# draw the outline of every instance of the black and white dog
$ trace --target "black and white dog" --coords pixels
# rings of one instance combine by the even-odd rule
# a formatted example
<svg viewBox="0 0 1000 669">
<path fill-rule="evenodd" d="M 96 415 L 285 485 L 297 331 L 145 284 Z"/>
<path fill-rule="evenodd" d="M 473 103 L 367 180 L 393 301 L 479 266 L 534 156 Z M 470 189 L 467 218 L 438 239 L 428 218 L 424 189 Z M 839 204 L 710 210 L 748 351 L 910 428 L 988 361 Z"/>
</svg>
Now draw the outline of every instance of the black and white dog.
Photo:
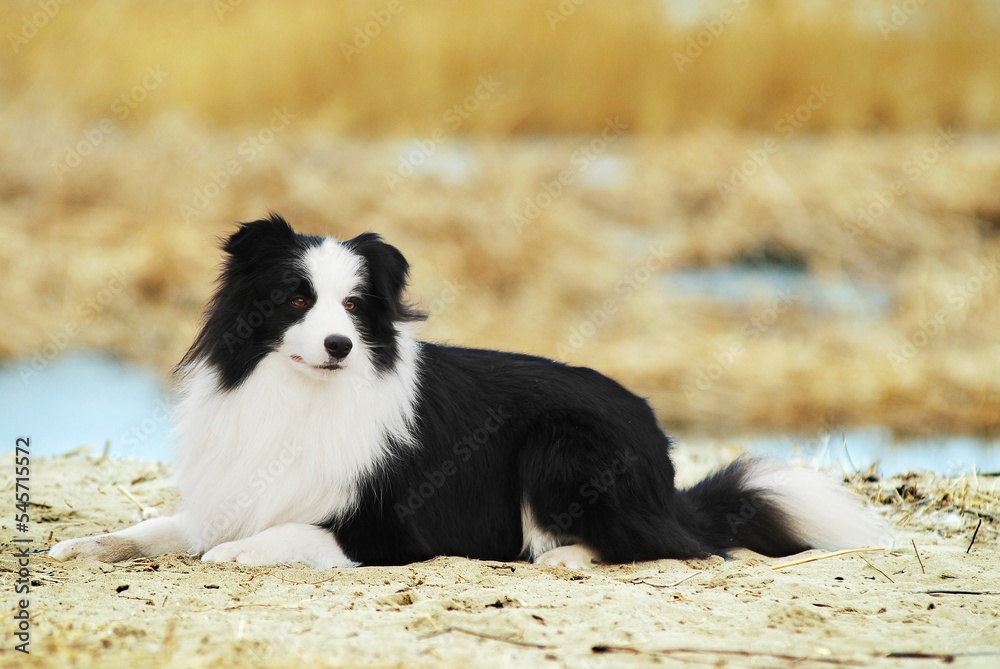
<svg viewBox="0 0 1000 669">
<path fill-rule="evenodd" d="M 370 232 L 346 241 L 298 234 L 279 216 L 244 224 L 223 244 L 227 258 L 203 328 L 179 366 L 180 398 L 174 422 L 180 445 L 177 472 L 182 502 L 175 516 L 151 519 L 115 533 L 63 541 L 50 551 L 59 560 L 80 556 L 112 561 L 182 550 L 203 554 L 202 560 L 260 565 L 299 561 L 317 567 L 400 564 L 446 555 L 498 560 L 525 559 L 567 567 L 720 554 L 741 546 L 769 556 L 789 555 L 811 547 L 833 549 L 886 543 L 887 531 L 847 490 L 811 470 L 744 457 L 688 490 L 676 490 L 669 442 L 647 402 L 596 371 L 526 355 L 419 342 L 416 329 L 423 316 L 403 301 L 409 267 L 401 252 Z"/>
</svg>

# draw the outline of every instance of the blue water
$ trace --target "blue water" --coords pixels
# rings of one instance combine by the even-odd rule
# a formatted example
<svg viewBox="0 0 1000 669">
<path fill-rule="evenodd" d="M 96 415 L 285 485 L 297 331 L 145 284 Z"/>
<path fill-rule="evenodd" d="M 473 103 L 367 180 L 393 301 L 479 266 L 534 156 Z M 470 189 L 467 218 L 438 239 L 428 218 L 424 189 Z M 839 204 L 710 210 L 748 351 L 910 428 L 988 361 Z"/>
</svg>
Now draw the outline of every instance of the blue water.
<svg viewBox="0 0 1000 669">
<path fill-rule="evenodd" d="M 110 457 L 163 461 L 172 461 L 174 443 L 169 427 L 167 390 L 159 374 L 100 355 L 76 353 L 55 359 L 34 374 L 28 361 L 0 366 L 0 424 L 4 427 L 2 452 L 12 451 L 16 437 L 30 435 L 33 455 L 58 455 L 88 445 L 94 455 L 102 453 L 106 440 L 110 440 Z M 783 435 L 726 440 L 747 446 L 751 451 L 783 458 L 799 457 L 814 464 L 850 472 L 880 462 L 880 470 L 885 476 L 913 470 L 930 470 L 945 474 L 958 474 L 975 470 L 983 472 L 1000 472 L 1000 443 L 953 435 L 897 442 L 886 428 L 853 429 L 846 432 L 846 448 L 840 432 L 798 437 Z"/>
<path fill-rule="evenodd" d="M 744 445 L 753 452 L 783 458 L 799 458 L 817 467 L 850 473 L 859 470 L 866 470 L 874 463 L 878 463 L 877 470 L 885 475 L 926 470 L 948 475 L 957 475 L 973 471 L 988 473 L 1000 472 L 1000 442 L 984 440 L 965 436 L 939 436 L 900 440 L 894 438 L 889 429 L 872 427 L 805 436 L 772 435 L 732 441 Z"/>
<path fill-rule="evenodd" d="M 743 305 L 754 300 L 771 299 L 781 296 L 802 308 L 816 312 L 868 315 L 881 315 L 891 307 L 891 294 L 881 286 L 853 281 L 848 278 L 819 278 L 801 270 L 781 267 L 751 268 L 727 266 L 677 271 L 663 276 L 665 293 L 672 299 L 710 300 L 729 305 Z"/>
<path fill-rule="evenodd" d="M 109 439 L 111 457 L 166 461 L 170 459 L 173 448 L 168 412 L 169 406 L 166 388 L 159 374 L 100 355 L 75 353 L 46 361 L 40 358 L 22 361 L 0 366 L 0 424 L 3 428 L 2 452 L 13 450 L 17 436 L 30 436 L 32 455 L 55 455 L 89 445 L 92 453 L 100 454 Z"/>
</svg>

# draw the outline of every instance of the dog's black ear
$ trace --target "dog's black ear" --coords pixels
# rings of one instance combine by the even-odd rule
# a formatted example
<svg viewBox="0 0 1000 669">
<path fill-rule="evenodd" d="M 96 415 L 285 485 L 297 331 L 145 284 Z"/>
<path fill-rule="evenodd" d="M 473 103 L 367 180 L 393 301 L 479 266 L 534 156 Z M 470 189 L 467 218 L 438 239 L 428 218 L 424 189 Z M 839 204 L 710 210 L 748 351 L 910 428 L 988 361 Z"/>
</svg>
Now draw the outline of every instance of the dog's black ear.
<svg viewBox="0 0 1000 669">
<path fill-rule="evenodd" d="M 281 216 L 272 213 L 268 218 L 240 224 L 239 229 L 229 236 L 222 245 L 222 249 L 231 256 L 237 257 L 254 256 L 277 245 L 286 245 L 295 241 L 296 233 L 292 228 Z"/>
<path fill-rule="evenodd" d="M 347 247 L 364 258 L 373 297 L 379 300 L 392 316 L 392 320 L 403 321 L 424 320 L 427 316 L 403 301 L 403 293 L 407 285 L 409 264 L 401 252 L 395 247 L 387 243 L 376 233 L 367 232 L 343 243 Z"/>
</svg>

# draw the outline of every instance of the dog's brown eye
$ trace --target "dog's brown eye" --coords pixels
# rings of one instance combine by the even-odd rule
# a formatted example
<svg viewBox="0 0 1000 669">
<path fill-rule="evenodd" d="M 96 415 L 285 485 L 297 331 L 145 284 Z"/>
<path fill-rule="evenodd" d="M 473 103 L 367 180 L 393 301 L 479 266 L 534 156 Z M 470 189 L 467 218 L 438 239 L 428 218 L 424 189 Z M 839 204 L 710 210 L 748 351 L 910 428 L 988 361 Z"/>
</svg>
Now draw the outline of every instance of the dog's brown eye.
<svg viewBox="0 0 1000 669">
<path fill-rule="evenodd" d="M 348 311 L 354 311 L 357 305 L 356 301 L 350 298 L 344 301 L 344 308 Z"/>
<path fill-rule="evenodd" d="M 307 302 L 305 298 L 301 297 L 295 297 L 290 300 L 289 304 L 293 307 L 298 309 L 303 308 L 307 306 Z"/>
</svg>

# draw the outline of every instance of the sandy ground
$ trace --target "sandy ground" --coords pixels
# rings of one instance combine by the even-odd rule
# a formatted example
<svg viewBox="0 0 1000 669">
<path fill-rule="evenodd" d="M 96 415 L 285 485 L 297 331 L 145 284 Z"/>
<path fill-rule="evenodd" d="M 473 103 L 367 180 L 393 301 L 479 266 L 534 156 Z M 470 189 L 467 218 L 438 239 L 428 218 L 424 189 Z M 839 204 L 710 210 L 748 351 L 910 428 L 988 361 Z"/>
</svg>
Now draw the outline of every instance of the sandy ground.
<svg viewBox="0 0 1000 669">
<path fill-rule="evenodd" d="M 775 570 L 782 562 L 741 550 L 727 560 L 649 562 L 576 572 L 521 563 L 498 563 L 447 557 L 405 567 L 315 571 L 294 565 L 266 568 L 201 563 L 195 556 L 177 554 L 110 565 L 89 561 L 58 563 L 41 552 L 32 559 L 32 634 L 29 658 L 11 650 L 8 614 L 0 666 L 95 667 L 505 666 L 600 667 L 690 664 L 739 667 L 784 666 L 932 666 L 951 661 L 957 666 L 995 667 L 1000 660 L 1000 551 L 997 544 L 1000 497 L 997 477 L 971 476 L 954 479 L 915 474 L 891 479 L 857 475 L 850 481 L 899 531 L 899 549 L 839 556 Z M 62 539 L 117 529 L 139 520 L 137 504 L 165 514 L 176 500 L 166 467 L 155 463 L 103 460 L 78 454 L 32 462 L 30 535 L 41 548 Z M 733 453 L 699 444 L 680 444 L 676 453 L 683 484 L 696 478 Z M 0 578 L 11 615 L 16 564 L 9 548 L 0 557 Z M 1 519 L 5 540 L 13 535 L 12 484 L 5 473 Z M 983 521 L 971 551 L 966 552 L 979 519 Z M 3 471 L 12 469 L 11 455 L 3 457 Z"/>
</svg>

